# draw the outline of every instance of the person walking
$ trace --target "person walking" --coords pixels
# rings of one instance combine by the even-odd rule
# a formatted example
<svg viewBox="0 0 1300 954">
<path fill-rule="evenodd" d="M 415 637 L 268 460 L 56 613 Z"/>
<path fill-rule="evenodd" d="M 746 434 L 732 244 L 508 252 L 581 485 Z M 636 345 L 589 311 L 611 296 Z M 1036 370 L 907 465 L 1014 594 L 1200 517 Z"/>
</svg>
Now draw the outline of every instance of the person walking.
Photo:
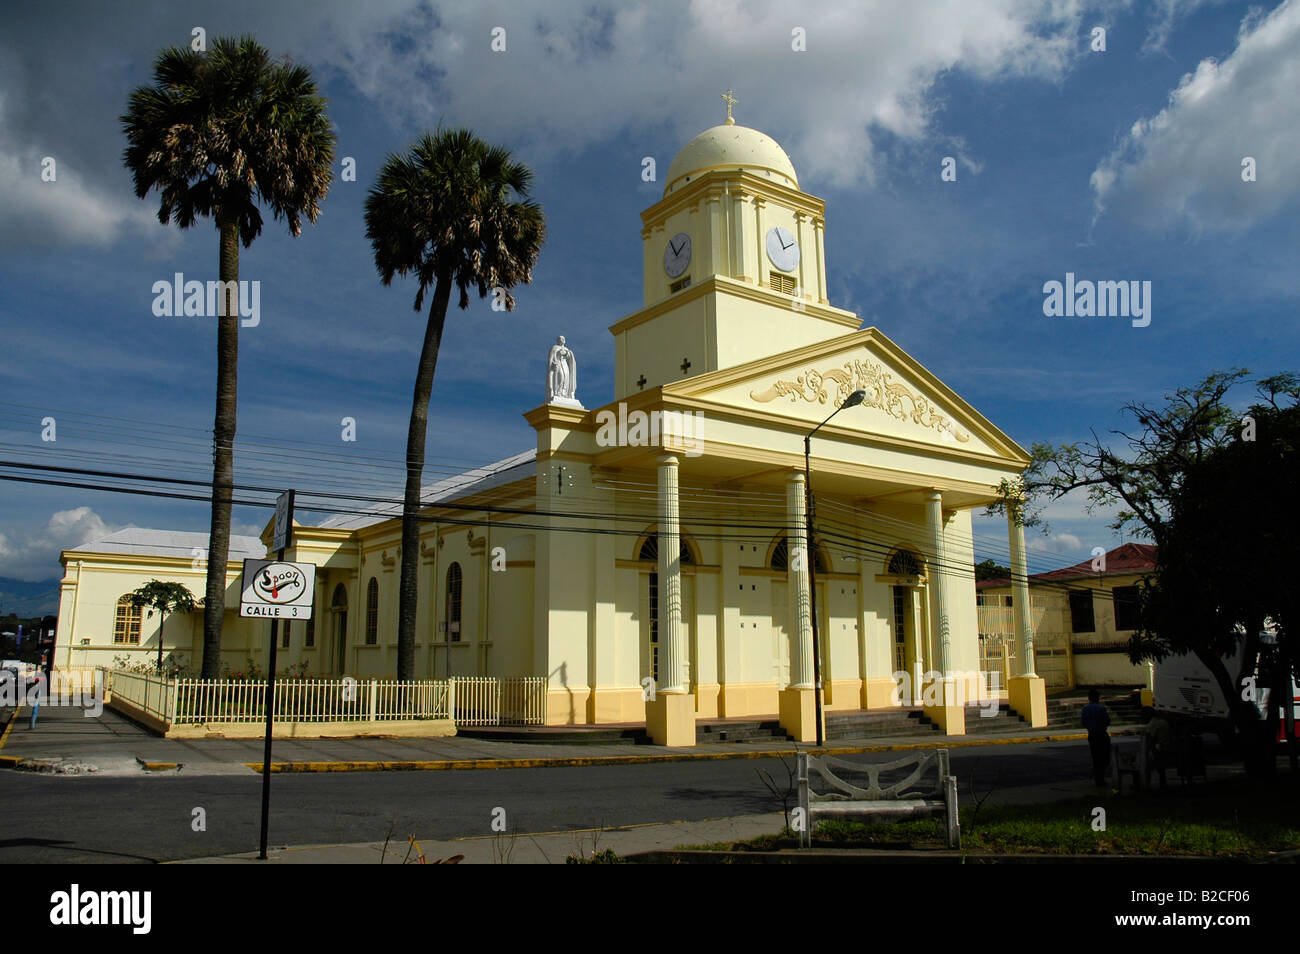
<svg viewBox="0 0 1300 954">
<path fill-rule="evenodd" d="M 1081 714 L 1082 725 L 1087 730 L 1095 783 L 1100 787 L 1106 784 L 1106 775 L 1110 762 L 1111 741 L 1107 730 L 1110 724 L 1110 719 L 1107 709 L 1100 701 L 1100 692 L 1094 688 L 1088 692 L 1088 704 L 1083 707 Z"/>
</svg>

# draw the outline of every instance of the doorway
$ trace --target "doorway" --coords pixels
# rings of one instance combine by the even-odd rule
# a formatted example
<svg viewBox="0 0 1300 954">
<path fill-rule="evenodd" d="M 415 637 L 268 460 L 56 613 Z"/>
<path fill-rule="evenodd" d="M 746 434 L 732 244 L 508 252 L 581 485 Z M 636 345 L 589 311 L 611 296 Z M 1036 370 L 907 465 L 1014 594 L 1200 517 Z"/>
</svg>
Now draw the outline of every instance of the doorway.
<svg viewBox="0 0 1300 954">
<path fill-rule="evenodd" d="M 340 676 L 344 675 L 346 664 L 346 646 L 348 607 L 348 600 L 346 588 L 341 582 L 335 588 L 331 603 L 331 611 L 334 622 L 334 645 L 336 673 Z"/>
</svg>

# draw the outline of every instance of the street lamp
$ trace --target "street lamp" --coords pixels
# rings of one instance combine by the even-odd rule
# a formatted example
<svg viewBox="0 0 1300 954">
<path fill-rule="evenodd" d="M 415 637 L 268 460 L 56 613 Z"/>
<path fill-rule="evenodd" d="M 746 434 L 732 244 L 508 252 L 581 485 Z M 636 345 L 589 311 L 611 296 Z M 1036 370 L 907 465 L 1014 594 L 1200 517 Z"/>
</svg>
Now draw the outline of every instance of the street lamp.
<svg viewBox="0 0 1300 954">
<path fill-rule="evenodd" d="M 863 389 L 853 391 L 840 406 L 805 436 L 805 491 L 806 553 L 809 578 L 811 621 L 813 645 L 814 692 L 817 747 L 821 747 L 824 743 L 821 683 L 820 642 L 816 600 L 816 583 L 814 531 L 814 506 L 810 470 L 810 440 L 814 434 L 841 410 L 861 404 L 867 395 Z"/>
</svg>

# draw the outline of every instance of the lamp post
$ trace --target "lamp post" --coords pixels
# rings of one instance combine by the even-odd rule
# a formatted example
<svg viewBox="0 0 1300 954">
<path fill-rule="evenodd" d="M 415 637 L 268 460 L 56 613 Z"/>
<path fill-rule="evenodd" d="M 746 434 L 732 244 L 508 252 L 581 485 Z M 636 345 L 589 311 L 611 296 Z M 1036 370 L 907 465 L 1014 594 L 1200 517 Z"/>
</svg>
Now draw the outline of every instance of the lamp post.
<svg viewBox="0 0 1300 954">
<path fill-rule="evenodd" d="M 814 693 L 817 747 L 824 745 L 821 681 L 820 642 L 816 598 L 817 594 L 816 585 L 814 521 L 814 501 L 811 484 L 810 463 L 810 441 L 812 436 L 841 410 L 861 404 L 865 398 L 865 391 L 860 389 L 851 393 L 844 402 L 804 437 L 805 461 L 805 513 L 806 533 L 805 546 L 809 578 L 811 623 L 813 646 Z"/>
</svg>

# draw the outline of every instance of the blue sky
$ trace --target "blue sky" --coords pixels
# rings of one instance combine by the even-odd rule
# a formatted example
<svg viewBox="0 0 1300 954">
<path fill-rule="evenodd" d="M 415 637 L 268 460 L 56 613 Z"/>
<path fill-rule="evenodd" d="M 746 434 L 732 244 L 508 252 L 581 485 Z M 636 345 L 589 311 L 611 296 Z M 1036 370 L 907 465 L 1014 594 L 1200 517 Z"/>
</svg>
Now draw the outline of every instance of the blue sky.
<svg viewBox="0 0 1300 954">
<path fill-rule="evenodd" d="M 233 2 L 223 3 L 43 4 L 8 12 L 0 46 L 0 330 L 7 348 L 0 370 L 0 457 L 209 478 L 216 332 L 210 319 L 154 317 L 152 283 L 172 276 L 215 277 L 216 229 L 205 222 L 186 232 L 156 222 L 156 200 L 133 197 L 118 117 L 163 46 L 187 44 L 196 25 L 212 36 L 246 32 L 315 71 L 339 134 L 338 156 L 356 159 L 357 182 L 335 181 L 318 222 L 295 240 L 274 221 L 241 257 L 241 278 L 262 281 L 261 325 L 241 331 L 238 480 L 396 493 L 424 315 L 413 312 L 414 283 L 379 284 L 361 218 L 364 198 L 384 157 L 436 125 L 467 125 L 532 167 L 549 234 L 531 285 L 516 290 L 517 310 L 498 314 L 481 301 L 449 316 L 430 409 L 427 479 L 530 448 L 535 436 L 520 414 L 542 402 L 546 348 L 563 333 L 579 359 L 579 396 L 589 408 L 612 398 L 611 324 L 641 303 L 640 211 L 658 199 L 664 184 L 641 181 L 642 157 L 654 156 L 661 172 L 690 137 L 724 118 L 720 92 L 735 90 L 737 121 L 769 133 L 790 153 L 804 189 L 826 199 L 830 299 L 882 330 L 1022 445 L 1077 440 L 1122 426 L 1121 404 L 1148 400 L 1233 364 L 1264 374 L 1297 369 L 1297 257 L 1300 235 L 1300 2 L 940 2 L 795 5 L 727 2 L 494 4 Z M 126 525 L 205 531 L 204 504 L 9 483 L 0 484 L 0 576 L 39 579 L 58 575 L 57 551 Z M 1070 272 L 1083 279 L 1151 281 L 1152 323 L 1141 329 L 1120 318 L 1046 318 L 1042 285 Z M 1031 569 L 1066 565 L 1119 542 L 1104 516 L 1086 517 L 1080 500 L 1051 507 L 1051 536 L 1032 536 Z M 1003 521 L 977 520 L 980 555 L 1006 554 Z M 266 514 L 236 510 L 235 532 L 257 532 Z M 357 441 L 341 441 L 341 418 L 356 419 Z M 957 182 L 940 180 L 943 157 L 956 159 Z M 45 416 L 56 418 L 57 441 L 40 440 Z M 1256 159 L 1256 182 L 1241 181 L 1244 156 Z M 506 51 L 491 51 L 491 31 L 506 29 Z M 45 156 L 56 160 L 56 181 L 40 180 Z M 1095 27 L 1105 29 L 1105 51 L 1092 50 Z M 794 29 L 804 30 L 806 50 L 791 49 Z"/>
</svg>

